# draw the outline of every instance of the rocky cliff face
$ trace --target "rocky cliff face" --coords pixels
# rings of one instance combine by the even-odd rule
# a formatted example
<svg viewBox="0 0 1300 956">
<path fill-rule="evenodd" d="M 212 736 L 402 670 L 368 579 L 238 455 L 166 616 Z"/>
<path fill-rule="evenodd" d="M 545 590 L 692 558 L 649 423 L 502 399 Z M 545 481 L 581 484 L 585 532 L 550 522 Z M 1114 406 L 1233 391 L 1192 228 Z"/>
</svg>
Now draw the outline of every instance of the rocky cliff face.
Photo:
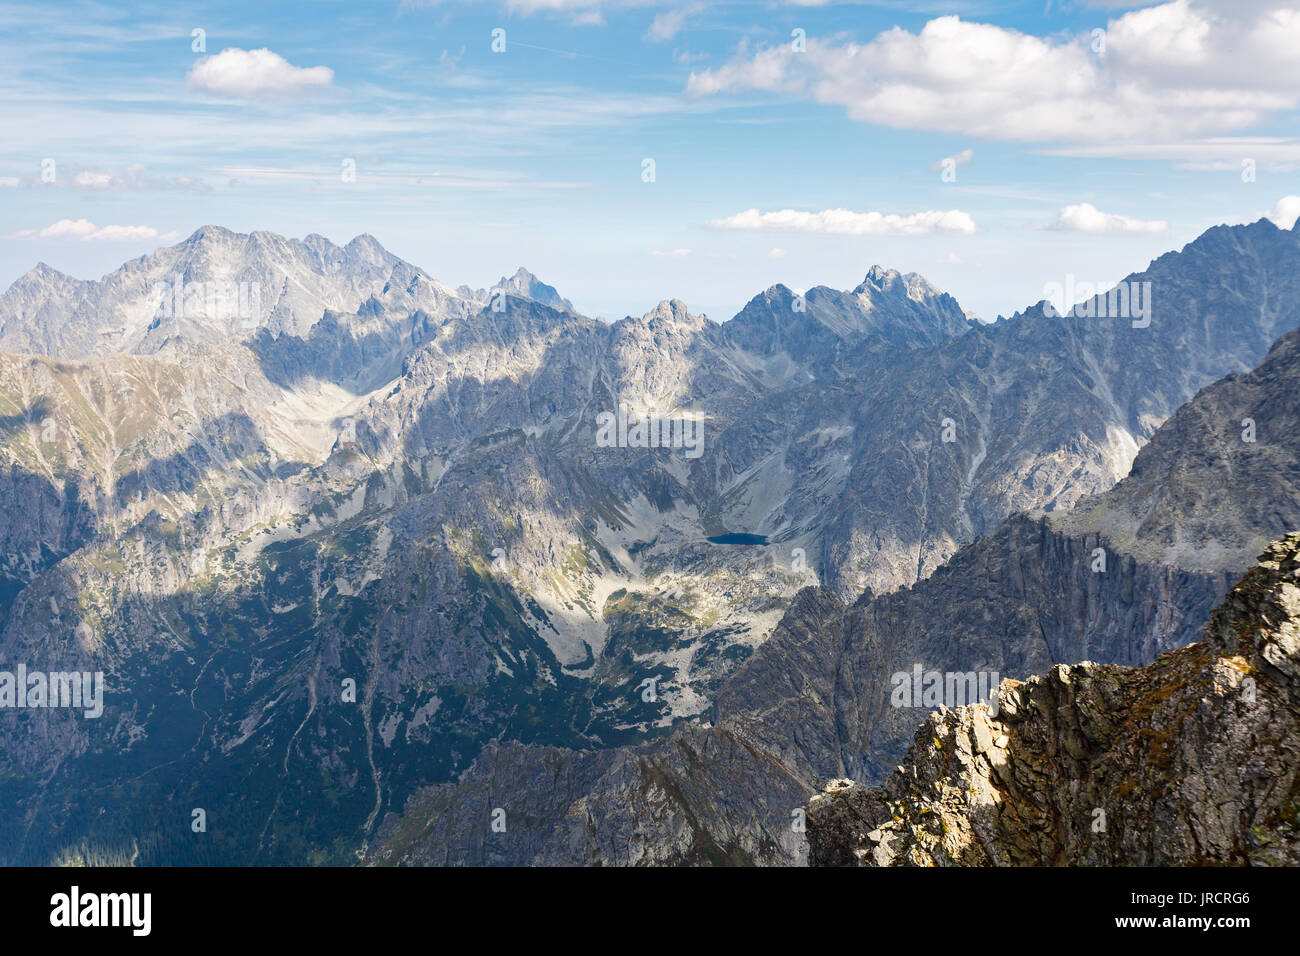
<svg viewBox="0 0 1300 956">
<path fill-rule="evenodd" d="M 811 802 L 807 817 L 812 865 L 1297 865 L 1300 861 L 1300 534 L 1292 534 L 1272 544 L 1217 608 L 1198 643 L 1173 651 L 1140 669 L 1095 664 L 1057 665 L 1047 675 L 1002 683 L 995 708 L 982 704 L 935 712 L 921 725 L 907 758 L 878 790 L 846 780 L 833 782 Z"/>
<path fill-rule="evenodd" d="M 1110 493 L 1084 500 L 1071 511 L 1050 516 L 1050 527 L 1065 534 L 1097 533 L 1116 551 L 1164 564 L 1209 571 L 1244 569 L 1263 546 L 1292 528 L 1300 501 L 1300 331 L 1281 336 L 1258 367 L 1247 374 L 1234 374 L 1208 387 L 1170 417 L 1137 456 L 1128 477 Z"/>
</svg>

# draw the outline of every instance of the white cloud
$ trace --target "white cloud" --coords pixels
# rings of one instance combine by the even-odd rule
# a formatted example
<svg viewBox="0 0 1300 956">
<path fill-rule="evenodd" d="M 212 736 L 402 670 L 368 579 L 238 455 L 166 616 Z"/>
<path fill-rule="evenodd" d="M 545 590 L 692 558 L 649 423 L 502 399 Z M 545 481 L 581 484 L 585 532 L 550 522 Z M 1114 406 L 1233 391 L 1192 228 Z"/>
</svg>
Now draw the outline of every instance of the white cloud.
<svg viewBox="0 0 1300 956">
<path fill-rule="evenodd" d="M 1143 220 L 1116 214 L 1105 213 L 1088 203 L 1081 203 L 1063 207 L 1055 221 L 1047 225 L 1049 229 L 1097 234 L 1110 233 L 1159 233 L 1168 230 L 1168 223 L 1163 220 Z"/>
<path fill-rule="evenodd" d="M 1175 1 L 1123 14 L 1107 23 L 1104 53 L 1093 52 L 1091 32 L 1043 37 L 947 15 L 928 21 L 917 34 L 895 26 L 865 43 L 808 37 L 806 52 L 796 53 L 786 44 L 749 53 L 744 47 L 729 64 L 690 75 L 686 88 L 688 98 L 756 90 L 799 96 L 844 107 L 853 120 L 892 127 L 939 130 L 1002 140 L 1073 143 L 1160 142 L 1241 131 L 1300 105 L 1300 12 L 1262 9 L 1259 3 L 1216 11 L 1192 0 Z"/>
<path fill-rule="evenodd" d="M 1291 229 L 1300 217 L 1300 196 L 1290 195 L 1280 199 L 1266 216 L 1281 229 Z"/>
<path fill-rule="evenodd" d="M 109 225 L 101 227 L 84 218 L 75 220 L 64 219 L 40 230 L 24 230 L 14 234 L 10 238 L 70 239 L 84 241 L 134 241 L 174 237 L 175 234 L 162 235 L 155 228 L 143 226 Z"/>
<path fill-rule="evenodd" d="M 715 228 L 759 231 L 787 231 L 845 235 L 901 236 L 939 233 L 958 234 L 974 234 L 977 226 L 968 214 L 960 210 L 926 211 L 904 216 L 876 212 L 857 212 L 845 209 L 832 209 L 815 212 L 807 212 L 788 209 L 763 213 L 756 209 L 751 209 L 726 218 L 713 220 L 708 223 Z"/>
<path fill-rule="evenodd" d="M 691 255 L 691 249 L 680 248 L 667 252 L 660 250 L 652 250 L 652 256 L 659 257 L 683 258 Z"/>
<path fill-rule="evenodd" d="M 780 259 L 785 258 L 787 254 L 786 250 L 779 247 L 775 247 L 769 251 L 768 256 L 769 259 Z"/>
<path fill-rule="evenodd" d="M 670 10 L 655 16 L 646 33 L 646 38 L 656 42 L 664 42 L 670 40 L 678 34 L 682 28 L 686 17 L 691 11 L 684 9 Z"/>
<path fill-rule="evenodd" d="M 970 162 L 973 158 L 974 153 L 973 149 L 968 148 L 956 154 L 946 157 L 931 164 L 930 169 L 935 170 L 939 170 L 949 166 L 956 168 L 964 165 Z"/>
<path fill-rule="evenodd" d="M 108 225 L 99 228 L 84 238 L 94 241 L 100 240 L 109 241 L 135 241 L 160 238 L 158 231 L 152 227 L 142 226 Z"/>
<path fill-rule="evenodd" d="M 88 239 L 98 228 L 91 222 L 85 219 L 73 220 L 63 219 L 39 231 L 38 235 L 42 238 L 71 238 Z"/>
<path fill-rule="evenodd" d="M 203 57 L 192 69 L 186 78 L 191 89 L 216 95 L 243 99 L 292 97 L 312 88 L 329 87 L 333 81 L 333 70 L 323 66 L 305 68 L 295 67 L 279 55 L 266 48 L 248 51 L 237 48 L 229 48 L 214 56 Z"/>
</svg>

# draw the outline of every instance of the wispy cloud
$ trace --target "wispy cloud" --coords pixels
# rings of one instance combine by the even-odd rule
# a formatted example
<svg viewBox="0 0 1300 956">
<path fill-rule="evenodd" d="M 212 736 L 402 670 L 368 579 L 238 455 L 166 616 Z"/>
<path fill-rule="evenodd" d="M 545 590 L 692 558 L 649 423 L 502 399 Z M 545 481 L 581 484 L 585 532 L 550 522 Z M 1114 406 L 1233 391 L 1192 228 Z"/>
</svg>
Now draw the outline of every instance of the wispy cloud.
<svg viewBox="0 0 1300 956">
<path fill-rule="evenodd" d="M 1252 166 L 1261 171 L 1274 172 L 1290 172 L 1300 168 L 1300 139 L 1288 137 L 1256 136 L 1225 136 L 1165 143 L 1112 143 L 1062 147 L 1039 150 L 1042 155 L 1103 159 L 1167 160 L 1176 168 L 1203 171 L 1230 171 Z"/>
<path fill-rule="evenodd" d="M 699 8 L 694 6 L 665 11 L 655 16 L 646 33 L 646 39 L 656 42 L 665 42 L 674 38 L 682 29 L 687 18 L 697 13 Z"/>
<path fill-rule="evenodd" d="M 170 240 L 177 237 L 175 233 L 164 234 L 151 227 L 136 225 L 113 225 L 99 226 L 86 219 L 64 219 L 39 230 L 22 230 L 7 237 L 18 239 L 62 239 L 82 241 L 136 241 L 154 239 Z"/>
<path fill-rule="evenodd" d="M 166 177 L 153 174 L 143 164 L 134 163 L 118 170 L 102 170 L 95 168 L 83 168 L 70 177 L 59 177 L 52 183 L 40 183 L 44 186 L 64 186 L 76 189 L 100 191 L 129 190 L 166 190 L 175 189 L 197 191 L 206 191 L 211 187 L 199 177 Z M 32 177 L 25 182 L 35 185 L 38 181 L 37 177 Z"/>
<path fill-rule="evenodd" d="M 519 189 L 561 190 L 582 188 L 588 184 L 577 181 L 535 180 L 524 177 L 493 177 L 434 171 L 377 171 L 358 164 L 355 170 L 355 183 L 366 185 L 496 190 Z M 310 168 L 305 169 L 245 166 L 228 166 L 217 169 L 217 173 L 228 178 L 232 184 L 301 182 L 308 183 L 340 183 L 342 169 Z"/>
<path fill-rule="evenodd" d="M 810 212 L 788 209 L 763 213 L 754 208 L 726 218 L 711 220 L 708 224 L 714 228 L 757 231 L 780 231 L 848 235 L 900 236 L 942 233 L 953 234 L 975 234 L 977 228 L 972 218 L 961 210 L 925 211 L 903 216 L 875 211 L 857 212 L 845 209 L 832 209 Z"/>
</svg>

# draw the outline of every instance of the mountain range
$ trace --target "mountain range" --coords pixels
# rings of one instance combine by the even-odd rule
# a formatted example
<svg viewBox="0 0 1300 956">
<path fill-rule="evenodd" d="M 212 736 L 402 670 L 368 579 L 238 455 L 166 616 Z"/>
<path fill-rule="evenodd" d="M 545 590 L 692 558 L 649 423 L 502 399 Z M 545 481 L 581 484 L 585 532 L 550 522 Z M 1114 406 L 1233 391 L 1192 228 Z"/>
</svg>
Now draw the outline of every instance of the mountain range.
<svg viewBox="0 0 1300 956">
<path fill-rule="evenodd" d="M 830 777 L 877 784 L 903 757 L 923 710 L 889 705 L 889 675 L 917 665 L 1025 678 L 1086 659 L 1135 667 L 1195 640 L 1209 612 L 1264 544 L 1297 526 L 1296 377 L 1300 232 L 1260 223 L 1216 228 L 1123 281 L 1149 290 L 1147 324 L 1105 315 L 1105 296 L 1063 318 L 1044 302 L 984 324 L 922 278 L 874 266 L 854 290 L 769 288 L 720 325 L 672 300 L 612 324 L 580 315 L 557 291 L 522 269 L 489 289 L 450 288 L 361 235 L 345 246 L 209 227 L 92 283 L 38 265 L 0 298 L 0 662 L 105 672 L 105 714 L 95 721 L 60 710 L 0 710 L 0 862 L 803 863 L 808 840 L 790 821 Z M 598 441 L 600 416 L 701 424 L 704 451 Z M 189 827 L 195 808 L 210 822 L 202 835 Z"/>
</svg>

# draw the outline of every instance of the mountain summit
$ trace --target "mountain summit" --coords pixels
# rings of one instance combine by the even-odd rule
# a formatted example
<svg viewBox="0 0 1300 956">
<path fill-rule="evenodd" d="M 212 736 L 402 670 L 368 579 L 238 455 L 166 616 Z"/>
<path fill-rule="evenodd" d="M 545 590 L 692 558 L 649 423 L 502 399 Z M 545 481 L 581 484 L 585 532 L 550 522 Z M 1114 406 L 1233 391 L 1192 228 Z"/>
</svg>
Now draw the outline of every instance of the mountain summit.
<svg viewBox="0 0 1300 956">
<path fill-rule="evenodd" d="M 560 295 L 554 287 L 543 282 L 525 268 L 520 267 L 512 277 L 503 277 L 493 289 L 503 289 L 510 294 L 529 299 L 565 312 L 576 312 L 571 302 Z"/>
<path fill-rule="evenodd" d="M 307 336 L 327 312 L 345 316 L 366 308 L 372 318 L 386 308 L 391 322 L 402 322 L 418 308 L 439 317 L 483 306 L 489 293 L 454 292 L 414 266 L 389 253 L 374 237 L 363 233 L 341 247 L 317 233 L 293 240 L 265 230 L 245 234 L 206 224 L 179 243 L 131 261 L 99 280 L 79 281 L 41 263 L 19 279 L 0 298 L 0 350 L 78 359 L 115 353 L 150 354 L 172 341 L 217 342 L 246 337 L 264 329 L 272 335 Z M 573 313 L 573 306 L 553 289 L 522 268 L 498 285 L 510 295 Z M 448 301 L 459 295 L 466 300 L 459 307 Z"/>
</svg>

